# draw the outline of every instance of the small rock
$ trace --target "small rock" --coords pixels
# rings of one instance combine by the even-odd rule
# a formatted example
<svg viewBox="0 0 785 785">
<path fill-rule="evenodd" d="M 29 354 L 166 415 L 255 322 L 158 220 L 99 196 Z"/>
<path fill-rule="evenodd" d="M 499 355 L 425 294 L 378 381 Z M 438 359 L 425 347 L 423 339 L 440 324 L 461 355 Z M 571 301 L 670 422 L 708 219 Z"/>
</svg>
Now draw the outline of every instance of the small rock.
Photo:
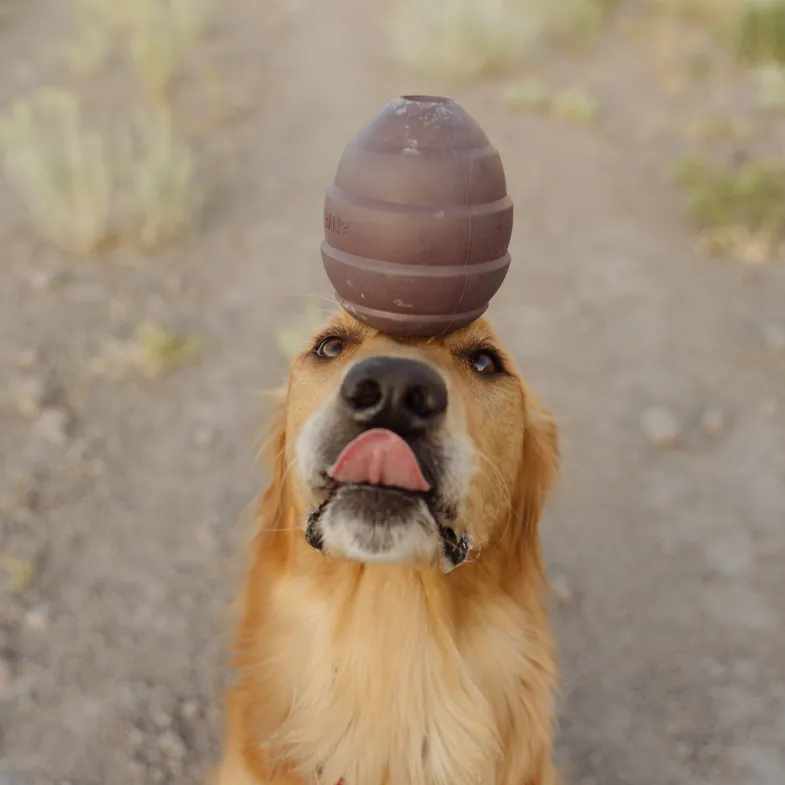
<svg viewBox="0 0 785 785">
<path fill-rule="evenodd" d="M 46 404 L 49 396 L 49 386 L 43 377 L 23 377 L 13 380 L 9 395 L 9 402 L 16 412 L 26 418 L 33 418 L 39 415 Z"/>
<path fill-rule="evenodd" d="M 0 701 L 7 694 L 11 686 L 13 679 L 13 672 L 11 663 L 5 656 L 0 656 Z M 2 785 L 2 780 L 0 780 L 0 785 Z"/>
<path fill-rule="evenodd" d="M 100 448 L 100 440 L 96 437 L 87 435 L 77 439 L 69 446 L 68 457 L 78 463 L 87 463 L 94 457 Z"/>
<path fill-rule="evenodd" d="M 181 760 L 186 756 L 187 750 L 186 744 L 180 735 L 174 730 L 170 728 L 163 733 L 159 738 L 158 745 L 162 753 L 168 758 L 176 760 Z"/>
<path fill-rule="evenodd" d="M 29 370 L 40 362 L 41 358 L 39 352 L 35 349 L 25 349 L 18 352 L 14 358 L 16 366 L 21 370 Z"/>
<path fill-rule="evenodd" d="M 702 663 L 706 672 L 714 679 L 719 679 L 725 676 L 726 672 L 726 668 L 718 660 L 711 658 L 705 658 Z"/>
<path fill-rule="evenodd" d="M 573 599 L 573 590 L 571 585 L 566 576 L 562 574 L 557 574 L 550 581 L 551 589 L 559 604 L 566 605 Z"/>
<path fill-rule="evenodd" d="M 135 727 L 130 730 L 128 734 L 127 739 L 131 747 L 135 748 L 142 747 L 145 741 L 145 735 L 143 731 Z"/>
<path fill-rule="evenodd" d="M 758 665 L 752 661 L 748 660 L 738 660 L 733 665 L 733 675 L 737 678 L 741 680 L 753 682 L 758 678 L 759 670 Z"/>
<path fill-rule="evenodd" d="M 149 768 L 148 771 L 148 775 L 151 782 L 157 785 L 166 781 L 167 777 L 166 773 L 162 769 L 158 768 Z"/>
<path fill-rule="evenodd" d="M 155 726 L 161 730 L 170 728 L 173 722 L 172 716 L 168 712 L 161 708 L 153 710 L 152 715 L 152 719 Z"/>
<path fill-rule="evenodd" d="M 40 494 L 34 484 L 34 478 L 27 474 L 19 473 L 9 478 L 8 487 L 0 491 L 0 512 L 10 513 L 26 518 L 40 506 Z"/>
<path fill-rule="evenodd" d="M 688 742 L 680 741 L 675 746 L 675 754 L 678 759 L 683 762 L 688 760 L 692 757 L 693 751 L 691 746 Z"/>
<path fill-rule="evenodd" d="M 168 275 L 165 281 L 165 286 L 168 292 L 173 295 L 182 294 L 185 290 L 185 280 L 184 276 L 178 273 L 173 273 Z"/>
<path fill-rule="evenodd" d="M 640 417 L 640 424 L 644 434 L 650 443 L 659 448 L 665 448 L 675 446 L 680 440 L 680 425 L 674 412 L 668 406 L 656 405 L 647 408 Z"/>
<path fill-rule="evenodd" d="M 106 462 L 99 458 L 94 458 L 84 464 L 85 475 L 95 478 L 103 476 L 107 473 L 108 467 Z"/>
<path fill-rule="evenodd" d="M 209 548 L 214 548 L 216 545 L 217 533 L 220 522 L 209 520 L 200 523 L 197 527 L 195 533 L 196 540 L 202 547 Z"/>
<path fill-rule="evenodd" d="M 193 437 L 193 441 L 196 446 L 204 448 L 210 447 L 216 441 L 217 432 L 214 427 L 207 425 L 203 425 L 196 429 Z"/>
<path fill-rule="evenodd" d="M 109 312 L 110 320 L 116 323 L 124 321 L 128 316 L 128 307 L 126 303 L 119 299 L 116 298 L 111 300 L 109 307 Z"/>
<path fill-rule="evenodd" d="M 82 304 L 87 304 L 104 302 L 110 297 L 110 293 L 106 286 L 99 284 L 79 284 L 72 287 L 69 293 L 70 299 L 74 302 Z"/>
<path fill-rule="evenodd" d="M 719 406 L 711 405 L 706 408 L 702 414 L 700 423 L 702 431 L 709 436 L 715 437 L 718 436 L 726 430 L 728 423 L 727 418 L 723 410 Z"/>
<path fill-rule="evenodd" d="M 665 723 L 664 728 L 666 734 L 669 738 L 673 738 L 679 735 L 683 732 L 682 724 L 671 720 Z"/>
<path fill-rule="evenodd" d="M 127 762 L 127 782 L 148 782 L 148 768 L 143 761 L 136 759 L 132 759 Z"/>
<path fill-rule="evenodd" d="M 772 351 L 780 351 L 785 350 L 785 325 L 777 324 L 769 324 L 764 327 L 762 331 L 762 335 L 765 346 Z"/>
<path fill-rule="evenodd" d="M 43 632 L 49 628 L 50 622 L 49 607 L 45 604 L 40 604 L 29 609 L 24 616 L 24 623 L 28 628 L 37 632 Z"/>
<path fill-rule="evenodd" d="M 768 684 L 775 684 L 777 685 L 782 684 L 781 679 L 778 675 L 779 672 L 777 668 L 773 667 L 768 667 L 764 673 L 764 682 Z M 778 685 L 777 692 L 781 692 L 781 698 L 785 700 L 785 689 L 781 689 Z"/>
<path fill-rule="evenodd" d="M 29 279 L 31 286 L 38 291 L 52 291 L 63 285 L 67 280 L 67 274 L 64 270 L 41 269 L 37 269 L 30 274 Z"/>
<path fill-rule="evenodd" d="M 180 708 L 180 716 L 187 722 L 192 722 L 200 716 L 201 712 L 201 708 L 199 702 L 193 699 L 182 701 Z"/>
<path fill-rule="evenodd" d="M 71 418 L 68 412 L 62 408 L 53 406 L 44 408 L 41 412 L 35 426 L 36 433 L 40 436 L 53 444 L 62 445 L 67 443 L 70 433 L 72 423 Z"/>
</svg>

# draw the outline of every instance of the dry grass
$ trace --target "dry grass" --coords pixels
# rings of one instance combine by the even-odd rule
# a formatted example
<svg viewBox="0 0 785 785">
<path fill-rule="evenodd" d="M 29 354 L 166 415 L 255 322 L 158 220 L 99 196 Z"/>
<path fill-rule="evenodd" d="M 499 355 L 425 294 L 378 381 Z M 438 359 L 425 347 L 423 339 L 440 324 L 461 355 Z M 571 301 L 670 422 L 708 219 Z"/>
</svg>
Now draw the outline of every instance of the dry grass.
<svg viewBox="0 0 785 785">
<path fill-rule="evenodd" d="M 580 124 L 591 124 L 597 119 L 599 109 L 597 101 L 592 93 L 582 88 L 569 88 L 554 95 L 552 103 L 552 111 L 555 116 L 568 122 Z"/>
<path fill-rule="evenodd" d="M 785 66 L 775 63 L 769 63 L 762 66 L 758 69 L 759 94 L 762 105 L 767 108 L 772 109 L 785 109 Z"/>
<path fill-rule="evenodd" d="M 744 61 L 752 63 L 785 62 L 785 0 L 655 0 L 655 6 L 664 11 L 669 19 L 675 23 L 686 20 L 711 30 L 733 51 Z"/>
<path fill-rule="evenodd" d="M 35 576 L 35 567 L 31 562 L 14 558 L 0 553 L 0 573 L 5 573 L 8 582 L 12 591 L 21 592 L 31 583 Z"/>
<path fill-rule="evenodd" d="M 96 67 L 111 52 L 125 47 L 131 67 L 143 86 L 144 106 L 126 112 L 137 120 L 130 126 L 99 131 L 86 124 L 78 94 L 59 88 L 46 88 L 18 102 L 0 122 L 0 159 L 9 181 L 28 210 L 39 232 L 50 242 L 71 255 L 90 256 L 119 244 L 150 251 L 174 240 L 191 228 L 199 215 L 202 202 L 194 157 L 188 145 L 176 132 L 170 90 L 206 28 L 213 0 L 74 0 L 82 39 L 72 52 L 74 64 L 81 68 Z"/>
<path fill-rule="evenodd" d="M 18 102 L 0 122 L 0 153 L 6 175 L 26 206 L 39 230 L 51 243 L 72 254 L 87 255 L 94 253 L 106 244 L 112 233 L 112 207 L 116 186 L 109 153 L 103 138 L 85 125 L 79 102 L 73 94 L 57 89 L 44 89 L 28 100 Z"/>
<path fill-rule="evenodd" d="M 157 104 L 166 101 L 172 84 L 181 72 L 202 36 L 212 12 L 212 0 L 134 0 L 128 3 L 116 0 L 74 0 L 81 19 L 82 41 L 71 52 L 72 63 L 81 70 L 90 70 L 100 65 L 116 43 L 126 49 L 148 99 Z"/>
<path fill-rule="evenodd" d="M 698 143 L 708 143 L 739 142 L 750 136 L 752 125 L 748 119 L 719 115 L 701 115 L 690 119 L 683 129 L 683 136 L 690 141 Z"/>
<path fill-rule="evenodd" d="M 135 338 L 129 341 L 119 341 L 113 340 L 107 343 L 102 353 L 94 359 L 91 365 L 91 371 L 94 375 L 120 380 L 128 376 L 141 376 L 149 380 L 155 380 L 178 368 L 195 361 L 200 357 L 206 346 L 206 337 L 202 334 L 186 334 L 176 333 L 160 325 L 146 324 L 139 329 Z"/>
<path fill-rule="evenodd" d="M 538 80 L 527 80 L 507 85 L 501 95 L 501 101 L 507 108 L 515 111 L 534 112 L 545 112 L 550 108 L 552 96 L 550 91 Z"/>
<path fill-rule="evenodd" d="M 680 167 L 679 180 L 688 193 L 688 213 L 701 233 L 701 246 L 712 255 L 734 257 L 746 263 L 758 264 L 770 261 L 781 253 L 785 236 L 785 161 L 754 161 L 735 168 L 711 163 L 701 158 L 692 157 L 684 161 Z"/>
<path fill-rule="evenodd" d="M 595 29 L 613 4 L 613 0 L 399 0 L 394 9 L 391 25 L 393 48 L 398 59 L 411 68 L 436 77 L 452 80 L 463 80 L 507 71 L 521 63 L 535 42 L 550 34 L 573 35 Z"/>
<path fill-rule="evenodd" d="M 525 81 L 519 83 L 508 85 L 501 97 L 503 104 L 512 110 L 545 113 L 567 122 L 577 124 L 591 124 L 597 119 L 599 108 L 596 98 L 586 89 L 575 87 L 564 90 L 551 91 L 537 81 Z"/>
<path fill-rule="evenodd" d="M 741 58 L 748 62 L 759 63 L 772 62 L 785 63 L 785 0 L 759 0 L 755 2 L 749 1 L 743 9 L 736 23 L 735 36 L 735 46 Z"/>
<path fill-rule="evenodd" d="M 206 345 L 206 337 L 201 334 L 182 334 L 174 333 L 158 325 L 146 325 L 140 331 L 138 337 L 138 344 L 140 351 L 140 367 L 148 377 L 155 378 L 174 369 L 195 361 L 202 353 Z"/>
<path fill-rule="evenodd" d="M 707 24 L 714 26 L 725 26 L 733 23 L 750 0 L 653 0 L 654 7 L 672 16 L 689 21 Z"/>
<path fill-rule="evenodd" d="M 190 150 L 176 135 L 167 114 L 157 114 L 152 117 L 142 117 L 137 124 L 137 155 L 133 158 L 129 173 L 127 207 L 127 234 L 130 240 L 134 238 L 141 248 L 148 251 L 154 250 L 174 240 L 191 229 L 200 214 L 202 201 L 195 160 Z"/>
<path fill-rule="evenodd" d="M 64 90 L 47 88 L 16 104 L 0 122 L 0 158 L 9 181 L 28 210 L 38 230 L 51 243 L 73 256 L 90 256 L 119 243 L 150 252 L 186 232 L 197 219 L 201 205 L 194 162 L 189 149 L 176 136 L 166 113 L 142 114 L 134 138 L 113 139 L 114 145 L 86 124 L 77 95 Z"/>
</svg>

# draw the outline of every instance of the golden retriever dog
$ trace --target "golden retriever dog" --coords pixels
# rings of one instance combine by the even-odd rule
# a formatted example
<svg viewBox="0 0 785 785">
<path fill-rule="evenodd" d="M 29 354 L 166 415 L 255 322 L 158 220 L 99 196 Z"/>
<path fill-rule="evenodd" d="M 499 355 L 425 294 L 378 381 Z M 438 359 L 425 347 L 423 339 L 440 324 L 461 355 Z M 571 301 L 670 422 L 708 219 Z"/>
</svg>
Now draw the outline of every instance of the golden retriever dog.
<svg viewBox="0 0 785 785">
<path fill-rule="evenodd" d="M 557 778 L 552 756 L 552 698 L 556 672 L 543 596 L 545 579 L 537 522 L 558 464 L 557 430 L 552 418 L 534 397 L 485 319 L 436 339 L 393 339 L 339 313 L 293 362 L 287 390 L 273 418 L 267 444 L 271 479 L 261 498 L 236 643 L 237 680 L 228 693 L 224 758 L 218 772 L 219 785 L 555 785 Z"/>
</svg>

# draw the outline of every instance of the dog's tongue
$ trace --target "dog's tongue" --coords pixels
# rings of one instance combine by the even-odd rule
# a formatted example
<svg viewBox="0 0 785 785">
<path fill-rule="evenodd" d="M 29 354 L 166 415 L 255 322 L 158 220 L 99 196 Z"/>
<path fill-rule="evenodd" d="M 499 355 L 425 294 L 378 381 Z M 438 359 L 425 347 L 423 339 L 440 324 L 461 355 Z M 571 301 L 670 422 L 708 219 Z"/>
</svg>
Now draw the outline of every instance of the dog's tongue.
<svg viewBox="0 0 785 785">
<path fill-rule="evenodd" d="M 417 459 L 408 444 L 399 436 L 392 431 L 377 428 L 365 432 L 353 440 L 345 447 L 327 474 L 338 483 L 362 483 L 395 487 L 411 491 L 428 491 L 430 486 L 424 477 Z"/>
</svg>

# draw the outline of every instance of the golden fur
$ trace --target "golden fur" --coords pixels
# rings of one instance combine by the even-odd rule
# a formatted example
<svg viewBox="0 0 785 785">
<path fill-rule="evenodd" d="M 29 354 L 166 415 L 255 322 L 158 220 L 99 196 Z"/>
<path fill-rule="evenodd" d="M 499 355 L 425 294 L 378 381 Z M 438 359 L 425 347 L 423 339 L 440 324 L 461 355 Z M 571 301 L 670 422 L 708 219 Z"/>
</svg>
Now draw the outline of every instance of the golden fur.
<svg viewBox="0 0 785 785">
<path fill-rule="evenodd" d="M 347 785 L 554 785 L 556 777 L 552 756 L 552 696 L 555 673 L 549 629 L 543 602 L 544 575 L 538 527 L 543 502 L 557 470 L 557 427 L 500 348 L 509 376 L 497 382 L 480 378 L 455 358 L 473 343 L 500 345 L 485 319 L 442 339 L 397 341 L 339 315 L 333 322 L 357 337 L 353 348 L 340 358 L 316 367 L 306 351 L 293 362 L 288 390 L 273 416 L 267 446 L 271 479 L 261 498 L 236 647 L 237 684 L 228 693 L 224 758 L 218 774 L 219 785 L 336 785 L 340 779 Z M 392 564 L 369 564 L 326 557 L 308 545 L 303 536 L 307 497 L 296 478 L 294 444 L 308 417 L 334 394 L 344 373 L 358 359 L 379 353 L 416 357 L 436 367 L 449 383 L 451 429 L 464 429 L 477 455 L 477 465 L 462 515 L 478 547 L 467 563 L 450 572 Z"/>
</svg>

